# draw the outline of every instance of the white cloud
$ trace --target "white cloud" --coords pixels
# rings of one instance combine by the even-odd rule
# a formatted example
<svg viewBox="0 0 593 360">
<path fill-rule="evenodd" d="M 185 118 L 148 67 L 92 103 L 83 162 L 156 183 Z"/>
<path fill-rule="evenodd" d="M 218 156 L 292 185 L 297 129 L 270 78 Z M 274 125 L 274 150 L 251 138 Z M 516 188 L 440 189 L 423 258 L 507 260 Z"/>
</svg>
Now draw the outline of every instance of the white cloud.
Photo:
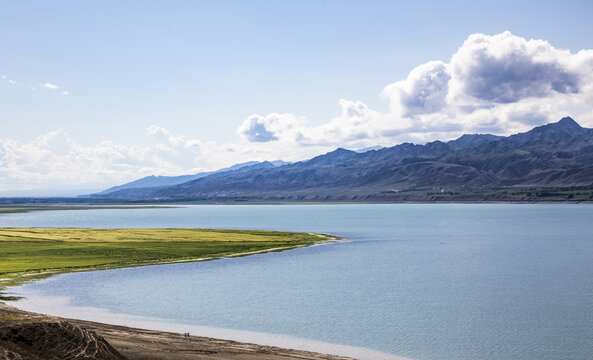
<svg viewBox="0 0 593 360">
<path fill-rule="evenodd" d="M 59 129 L 40 136 L 34 141 L 30 145 L 36 148 L 41 149 L 47 150 L 49 153 L 57 155 L 65 155 L 69 153 L 75 145 L 74 141 L 69 138 L 66 133 L 63 129 Z"/>
<path fill-rule="evenodd" d="M 69 137 L 65 131 L 60 129 L 43 135 L 28 143 L 8 139 L 0 140 L 0 188 L 7 190 L 18 190 L 58 184 L 108 186 L 151 174 L 185 174 L 188 170 L 199 171 L 198 163 L 200 158 L 199 149 L 184 142 L 159 142 L 152 146 L 145 147 L 117 144 L 111 141 L 103 141 L 94 146 L 83 146 Z M 172 136 L 174 140 L 180 138 Z"/>
<path fill-rule="evenodd" d="M 54 84 L 48 83 L 40 83 L 39 86 L 43 88 L 52 89 L 50 90 L 55 90 L 59 88 L 60 87 Z"/>
<path fill-rule="evenodd" d="M 278 140 L 278 138 L 271 129 L 269 131 L 268 127 L 271 127 L 271 121 L 266 121 L 266 118 L 259 115 L 252 115 L 244 120 L 237 130 L 237 133 L 242 136 L 246 139 L 250 141 L 257 142 L 266 142 L 271 141 Z M 273 115 L 268 115 L 268 119 L 276 119 Z"/>
<path fill-rule="evenodd" d="M 61 88 L 57 85 L 48 82 L 42 83 L 37 84 L 39 85 L 28 85 L 24 83 L 11 79 L 6 75 L 2 74 L 1 76 L 0 74 L 0 79 L 4 80 L 10 84 L 12 85 L 23 86 L 29 88 L 29 89 L 34 91 L 41 88 L 52 90 L 57 90 Z M 71 93 L 68 91 L 63 90 L 65 91 L 61 91 L 62 96 L 63 95 L 68 95 Z"/>
<path fill-rule="evenodd" d="M 153 125 L 146 129 L 146 133 L 161 143 L 166 143 L 170 144 L 174 146 L 179 146 L 184 144 L 188 141 L 184 136 L 180 135 L 181 136 L 174 136 L 170 131 L 165 128 Z"/>
<path fill-rule="evenodd" d="M 65 131 L 61 129 L 44 134 L 30 142 L 21 142 L 8 139 L 0 140 L 0 189 L 14 191 L 32 189 L 45 189 L 58 184 L 66 184 L 75 188 L 105 188 L 150 175 L 175 175 L 188 174 L 217 169 L 238 163 L 254 160 L 260 161 L 281 159 L 295 161 L 314 156 L 323 151 L 329 151 L 332 147 L 308 146 L 295 152 L 296 143 L 281 140 L 277 141 L 250 143 L 244 140 L 226 143 L 206 142 L 174 134 L 164 127 L 150 126 L 146 131 L 146 135 L 153 140 L 153 145 L 143 146 L 118 144 L 108 139 L 92 146 L 83 146 L 70 137 Z"/>
<path fill-rule="evenodd" d="M 448 60 L 431 61 L 413 68 L 406 78 L 387 85 L 381 93 L 389 102 L 390 110 L 384 113 L 371 109 L 362 101 L 339 99 L 340 113 L 322 125 L 310 126 L 305 117 L 287 113 L 255 114 L 246 117 L 237 128 L 238 139 L 225 143 L 210 142 L 175 134 L 164 128 L 154 125 L 145 130 L 154 143 L 150 146 L 123 145 L 104 140 L 94 146 L 81 146 L 62 130 L 48 133 L 27 144 L 8 139 L 0 140 L 0 187 L 16 189 L 55 183 L 112 185 L 152 174 L 174 175 L 214 169 L 250 160 L 303 160 L 338 147 L 359 148 L 377 145 L 391 146 L 404 141 L 423 142 L 436 139 L 447 140 L 465 133 L 481 132 L 508 135 L 570 115 L 584 126 L 593 127 L 593 50 L 582 50 L 576 53 L 556 48 L 544 40 L 528 40 L 507 32 L 495 35 L 474 34 L 468 37 Z"/>
<path fill-rule="evenodd" d="M 338 103 L 341 110 L 341 114 L 325 124 L 317 127 L 306 127 L 299 129 L 297 140 L 300 144 L 310 146 L 324 146 L 330 148 L 339 146 L 352 147 L 363 147 L 369 145 L 370 140 L 382 144 L 382 136 L 380 133 L 386 129 L 397 129 L 401 128 L 401 124 L 395 123 L 389 114 L 385 115 L 371 109 L 361 101 L 356 101 L 340 99 Z"/>
<path fill-rule="evenodd" d="M 237 129 L 237 133 L 246 140 L 253 142 L 265 142 L 274 141 L 282 139 L 294 139 L 296 134 L 294 130 L 306 124 L 303 118 L 290 114 L 280 114 L 272 113 L 265 116 L 255 114 L 247 117 Z"/>
<path fill-rule="evenodd" d="M 378 144 L 390 145 L 403 141 L 423 142 L 437 138 L 445 140 L 458 136 L 465 132 L 491 132 L 499 134 L 508 134 L 526 130 L 534 126 L 557 120 L 566 115 L 574 116 L 584 126 L 593 126 L 593 117 L 591 107 L 593 100 L 593 50 L 582 50 L 576 53 L 554 47 L 544 40 L 530 40 L 506 32 L 495 35 L 474 34 L 468 37 L 448 61 L 430 61 L 411 70 L 406 78 L 388 85 L 383 89 L 382 94 L 390 103 L 390 113 L 378 113 L 359 101 L 340 100 L 341 115 L 320 126 L 308 127 L 303 122 L 285 135 L 294 136 L 298 144 L 354 147 L 369 146 Z M 265 120 L 268 115 L 253 115 L 244 121 L 238 131 L 249 141 L 278 141 L 277 132 L 272 131 Z"/>
<path fill-rule="evenodd" d="M 491 36 L 477 34 L 471 35 L 451 59 L 451 69 L 452 77 L 451 86 L 452 90 L 450 95 L 453 100 L 457 96 L 488 103 L 513 103 L 529 97 L 542 98 L 551 96 L 557 93 L 564 94 L 579 93 L 583 72 L 588 69 L 573 65 L 574 55 L 567 50 L 556 49 L 547 42 L 542 40 L 529 40 L 513 35 L 509 32 Z"/>
<path fill-rule="evenodd" d="M 446 97 L 448 93 L 448 88 L 451 77 L 449 72 L 448 65 L 440 61 L 432 61 L 419 66 L 412 70 L 406 79 L 386 86 L 383 91 L 383 95 L 390 99 L 392 110 L 400 112 L 404 116 L 412 116 L 416 114 L 430 113 L 438 111 L 446 104 Z"/>
</svg>

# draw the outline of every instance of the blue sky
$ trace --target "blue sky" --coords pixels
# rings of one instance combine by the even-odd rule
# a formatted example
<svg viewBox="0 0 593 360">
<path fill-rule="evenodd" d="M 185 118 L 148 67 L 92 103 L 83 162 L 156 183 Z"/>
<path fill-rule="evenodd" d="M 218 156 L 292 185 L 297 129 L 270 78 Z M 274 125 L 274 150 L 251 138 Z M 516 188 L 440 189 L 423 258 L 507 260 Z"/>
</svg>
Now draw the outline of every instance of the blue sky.
<svg viewBox="0 0 593 360">
<path fill-rule="evenodd" d="M 2 122 L 0 160 L 0 188 L 6 191 L 50 188 L 57 180 L 77 188 L 97 188 L 154 173 L 185 173 L 226 166 L 240 161 L 282 158 L 295 161 L 340 146 L 392 145 L 404 141 L 420 142 L 459 135 L 465 131 L 511 133 L 555 119 L 561 112 L 570 111 L 584 125 L 593 126 L 588 90 L 574 82 L 575 90 L 542 90 L 548 82 L 538 82 L 498 98 L 466 86 L 457 101 L 447 94 L 447 108 L 432 100 L 410 103 L 419 85 L 411 80 L 384 91 L 385 86 L 405 80 L 414 69 L 433 60 L 444 62 L 419 71 L 419 77 L 444 71 L 446 76 L 428 87 L 448 83 L 451 60 L 471 34 L 495 35 L 510 31 L 514 37 L 490 41 L 492 50 L 502 43 L 507 48 L 531 39 L 545 40 L 554 53 L 546 69 L 565 68 L 568 75 L 578 77 L 588 72 L 588 55 L 575 56 L 581 49 L 593 49 L 593 4 L 589 1 L 509 1 L 487 2 L 453 1 L 398 2 L 392 1 L 105 1 L 0 1 L 0 76 L 0 118 Z M 490 122 L 477 110 L 466 117 L 451 109 L 452 102 L 476 105 L 497 107 Z M 583 97 L 562 108 L 551 108 L 545 103 L 567 93 Z M 359 126 L 362 121 L 372 122 L 373 134 L 342 130 Z M 567 74 L 549 73 L 549 84 Z M 560 49 L 569 50 L 572 58 L 565 57 Z M 510 98 L 514 108 L 502 107 Z M 530 68 L 525 71 L 541 72 L 541 68 Z M 460 117 L 468 118 L 462 122 L 452 121 Z"/>
</svg>

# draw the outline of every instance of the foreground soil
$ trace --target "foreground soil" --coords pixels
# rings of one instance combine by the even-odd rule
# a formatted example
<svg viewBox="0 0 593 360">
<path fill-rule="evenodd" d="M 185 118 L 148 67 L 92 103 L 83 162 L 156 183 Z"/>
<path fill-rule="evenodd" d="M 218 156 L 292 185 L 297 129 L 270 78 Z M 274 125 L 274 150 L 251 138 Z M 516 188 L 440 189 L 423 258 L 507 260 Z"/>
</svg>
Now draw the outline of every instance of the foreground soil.
<svg viewBox="0 0 593 360">
<path fill-rule="evenodd" d="M 22 311 L 0 302 L 0 360 L 6 360 L 55 360 L 124 360 L 175 360 L 198 359 L 278 360 L 285 359 L 338 360 L 347 358 L 302 351 L 194 336 L 187 337 L 181 334 L 138 329 L 78 320 L 60 318 Z"/>
</svg>

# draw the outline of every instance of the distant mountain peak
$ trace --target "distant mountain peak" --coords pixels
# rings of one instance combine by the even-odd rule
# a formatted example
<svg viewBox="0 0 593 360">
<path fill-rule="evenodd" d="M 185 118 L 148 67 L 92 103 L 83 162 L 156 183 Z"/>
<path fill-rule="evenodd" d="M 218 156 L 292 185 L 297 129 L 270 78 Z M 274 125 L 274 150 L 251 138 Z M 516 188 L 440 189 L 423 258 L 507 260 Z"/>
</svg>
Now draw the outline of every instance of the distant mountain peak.
<svg viewBox="0 0 593 360">
<path fill-rule="evenodd" d="M 260 163 L 259 161 L 250 161 L 242 163 L 241 163 L 230 166 L 230 167 L 227 168 L 231 170 L 236 170 L 242 168 L 247 167 Z"/>
<path fill-rule="evenodd" d="M 350 159 L 353 155 L 357 155 L 357 153 L 353 151 L 342 148 L 337 148 L 336 150 L 326 153 L 327 154 L 317 156 L 305 162 L 306 163 L 310 164 L 327 165 L 339 163 Z"/>
<path fill-rule="evenodd" d="M 515 186 L 538 187 L 561 186 L 590 186 L 593 178 L 593 129 L 583 128 L 570 117 L 565 117 L 559 121 L 535 128 L 527 132 L 504 137 L 487 134 L 468 134 L 447 142 L 435 141 L 422 145 L 405 143 L 377 151 L 360 153 L 340 148 L 314 158 L 277 168 L 270 162 L 261 162 L 235 170 L 229 170 L 200 174 L 199 178 L 172 185 L 122 189 L 96 196 L 131 200 L 174 199 L 194 199 L 199 200 L 218 199 L 238 201 L 274 199 L 278 200 L 311 201 L 386 199 L 384 194 L 391 193 L 391 189 L 476 188 Z M 174 177 L 176 181 L 189 180 L 185 178 Z M 151 180 L 170 180 L 158 177 Z"/>
<path fill-rule="evenodd" d="M 377 151 L 385 148 L 384 146 L 376 145 L 378 146 L 374 146 L 362 148 L 361 149 L 353 150 L 354 151 L 358 153 L 363 153 L 371 151 Z"/>
<path fill-rule="evenodd" d="M 575 120 L 570 117 L 566 116 L 568 117 L 564 117 L 556 123 L 550 125 L 554 125 L 559 126 L 563 128 L 578 129 L 582 129 L 582 128 Z"/>
<path fill-rule="evenodd" d="M 289 164 L 281 160 L 277 160 L 273 161 L 250 161 L 233 165 L 229 167 L 213 171 L 177 176 L 150 175 L 118 186 L 114 186 L 95 194 L 87 195 L 82 196 L 90 196 L 108 194 L 125 189 L 148 188 L 153 187 L 172 186 L 195 180 L 203 177 L 219 173 L 234 171 L 248 171 L 258 169 L 273 168 L 287 164 Z"/>
<path fill-rule="evenodd" d="M 458 140 L 473 139 L 478 138 L 484 136 L 493 136 L 494 138 L 494 135 L 486 134 L 463 134 L 463 135 L 456 139 L 454 140 Z"/>
<path fill-rule="evenodd" d="M 537 127 L 526 133 L 526 134 L 533 133 L 565 133 L 573 135 L 579 134 L 585 130 L 574 120 L 570 117 L 565 117 L 557 122 L 544 125 Z"/>
<path fill-rule="evenodd" d="M 465 134 L 456 139 L 448 141 L 447 144 L 455 150 L 466 148 L 476 147 L 489 142 L 498 140 L 503 138 L 503 137 L 490 134 Z"/>
<path fill-rule="evenodd" d="M 328 153 L 328 154 L 332 154 L 332 153 L 336 154 L 347 153 L 352 153 L 353 151 L 343 148 L 340 147 L 333 151 Z"/>
<path fill-rule="evenodd" d="M 329 158 L 338 158 L 347 157 L 351 155 L 356 154 L 356 152 L 351 150 L 345 149 L 340 147 L 322 156 L 325 156 Z"/>
</svg>

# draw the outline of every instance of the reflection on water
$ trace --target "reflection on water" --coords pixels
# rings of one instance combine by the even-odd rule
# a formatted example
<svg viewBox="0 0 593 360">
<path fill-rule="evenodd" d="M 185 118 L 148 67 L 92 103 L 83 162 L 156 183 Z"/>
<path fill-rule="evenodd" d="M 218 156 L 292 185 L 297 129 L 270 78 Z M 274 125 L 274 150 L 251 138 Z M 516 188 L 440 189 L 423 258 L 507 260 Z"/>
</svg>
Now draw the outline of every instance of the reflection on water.
<svg viewBox="0 0 593 360">
<path fill-rule="evenodd" d="M 169 323 L 278 334 L 330 343 L 367 348 L 413 359 L 593 359 L 593 281 L 593 207 L 588 205 L 490 205 L 292 205 L 198 206 L 170 209 L 67 211 L 14 214 L 0 217 L 0 226 L 151 227 L 183 227 L 265 229 L 324 232 L 349 237 L 348 242 L 277 253 L 199 263 L 189 263 L 63 275 L 26 286 L 22 291 L 70 299 L 71 305 L 99 308 L 112 313 L 158 318 Z"/>
</svg>

